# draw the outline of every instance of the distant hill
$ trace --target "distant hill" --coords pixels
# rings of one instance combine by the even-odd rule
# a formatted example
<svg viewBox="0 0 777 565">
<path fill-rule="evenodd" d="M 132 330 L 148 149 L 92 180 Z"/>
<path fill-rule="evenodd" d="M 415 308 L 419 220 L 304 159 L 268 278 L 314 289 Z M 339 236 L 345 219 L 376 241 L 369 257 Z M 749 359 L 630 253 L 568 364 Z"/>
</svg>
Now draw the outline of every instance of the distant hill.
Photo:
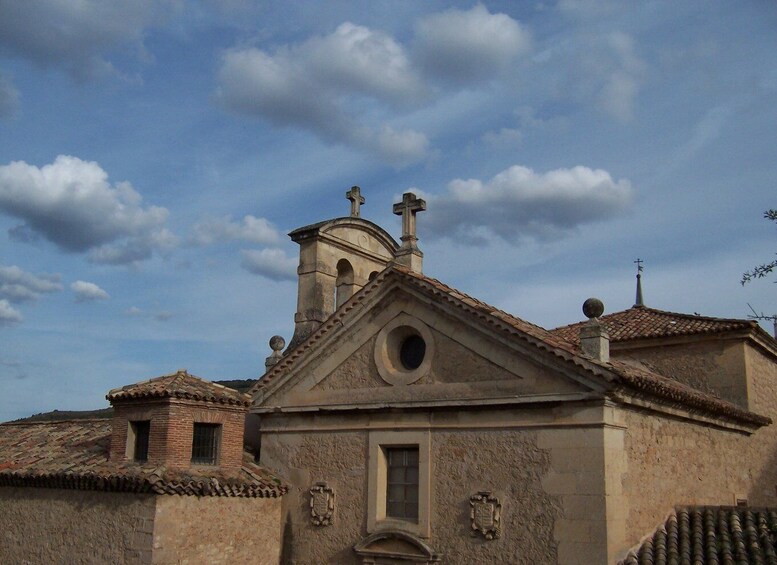
<svg viewBox="0 0 777 565">
<path fill-rule="evenodd" d="M 28 417 L 15 420 L 12 422 L 40 422 L 53 421 L 72 420 L 93 419 L 110 418 L 114 415 L 112 406 L 95 410 L 73 411 L 65 411 L 55 410 L 48 412 L 36 414 Z M 213 382 L 236 390 L 240 392 L 247 392 L 252 385 L 258 381 L 255 379 L 244 379 L 242 380 L 221 380 Z"/>
</svg>

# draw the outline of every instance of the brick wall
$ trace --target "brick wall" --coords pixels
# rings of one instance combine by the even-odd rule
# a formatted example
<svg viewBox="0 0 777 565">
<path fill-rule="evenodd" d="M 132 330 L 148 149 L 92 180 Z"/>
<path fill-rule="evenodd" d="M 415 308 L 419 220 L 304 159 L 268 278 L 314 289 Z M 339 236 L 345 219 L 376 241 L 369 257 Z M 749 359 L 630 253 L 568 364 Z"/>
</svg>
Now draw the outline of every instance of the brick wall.
<svg viewBox="0 0 777 565">
<path fill-rule="evenodd" d="M 226 471 L 239 469 L 242 463 L 243 442 L 246 408 L 174 399 L 164 399 L 153 401 L 115 402 L 110 454 L 111 460 L 120 461 L 126 459 L 127 447 L 128 422 L 150 420 L 150 429 L 148 463 L 172 467 L 185 468 L 191 466 L 191 458 L 194 423 L 212 423 L 221 425 L 221 434 L 219 450 L 218 466 Z"/>
</svg>

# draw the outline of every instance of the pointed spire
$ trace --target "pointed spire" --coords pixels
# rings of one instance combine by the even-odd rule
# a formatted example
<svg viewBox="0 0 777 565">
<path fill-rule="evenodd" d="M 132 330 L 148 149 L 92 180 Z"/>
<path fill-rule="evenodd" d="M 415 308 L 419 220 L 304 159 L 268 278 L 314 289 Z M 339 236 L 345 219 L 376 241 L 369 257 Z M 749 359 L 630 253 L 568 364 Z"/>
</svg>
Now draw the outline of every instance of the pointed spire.
<svg viewBox="0 0 777 565">
<path fill-rule="evenodd" d="M 645 262 L 639 258 L 633 262 L 637 265 L 637 273 L 636 277 L 637 281 L 636 292 L 636 297 L 634 307 L 640 307 L 644 306 L 643 296 L 641 282 L 641 273 L 643 269 L 642 263 Z"/>
</svg>

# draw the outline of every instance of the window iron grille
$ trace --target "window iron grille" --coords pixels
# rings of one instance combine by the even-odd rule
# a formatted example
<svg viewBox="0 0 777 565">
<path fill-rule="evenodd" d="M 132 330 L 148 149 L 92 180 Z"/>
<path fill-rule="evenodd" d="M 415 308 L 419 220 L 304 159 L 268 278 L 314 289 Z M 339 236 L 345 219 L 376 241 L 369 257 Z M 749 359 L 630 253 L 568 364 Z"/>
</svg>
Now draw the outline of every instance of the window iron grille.
<svg viewBox="0 0 777 565">
<path fill-rule="evenodd" d="M 197 464 L 205 464 L 214 465 L 217 463 L 221 424 L 215 424 L 195 423 L 194 425 L 191 462 Z"/>
<path fill-rule="evenodd" d="M 415 447 L 403 447 L 399 448 L 385 448 L 387 471 L 386 516 L 412 521 L 418 521 L 419 494 L 419 450 Z"/>
</svg>

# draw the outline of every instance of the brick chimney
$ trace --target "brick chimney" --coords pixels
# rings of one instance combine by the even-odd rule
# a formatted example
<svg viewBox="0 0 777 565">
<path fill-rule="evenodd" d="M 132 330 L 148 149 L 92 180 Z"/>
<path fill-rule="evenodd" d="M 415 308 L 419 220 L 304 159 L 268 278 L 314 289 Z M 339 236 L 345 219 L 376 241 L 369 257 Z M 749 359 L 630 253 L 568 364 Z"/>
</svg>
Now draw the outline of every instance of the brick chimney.
<svg viewBox="0 0 777 565">
<path fill-rule="evenodd" d="M 188 468 L 195 466 L 217 467 L 225 471 L 237 471 L 242 467 L 244 423 L 251 400 L 248 395 L 199 378 L 182 371 L 112 390 L 106 396 L 114 408 L 113 424 L 109 456 L 111 460 L 157 467 Z"/>
</svg>

